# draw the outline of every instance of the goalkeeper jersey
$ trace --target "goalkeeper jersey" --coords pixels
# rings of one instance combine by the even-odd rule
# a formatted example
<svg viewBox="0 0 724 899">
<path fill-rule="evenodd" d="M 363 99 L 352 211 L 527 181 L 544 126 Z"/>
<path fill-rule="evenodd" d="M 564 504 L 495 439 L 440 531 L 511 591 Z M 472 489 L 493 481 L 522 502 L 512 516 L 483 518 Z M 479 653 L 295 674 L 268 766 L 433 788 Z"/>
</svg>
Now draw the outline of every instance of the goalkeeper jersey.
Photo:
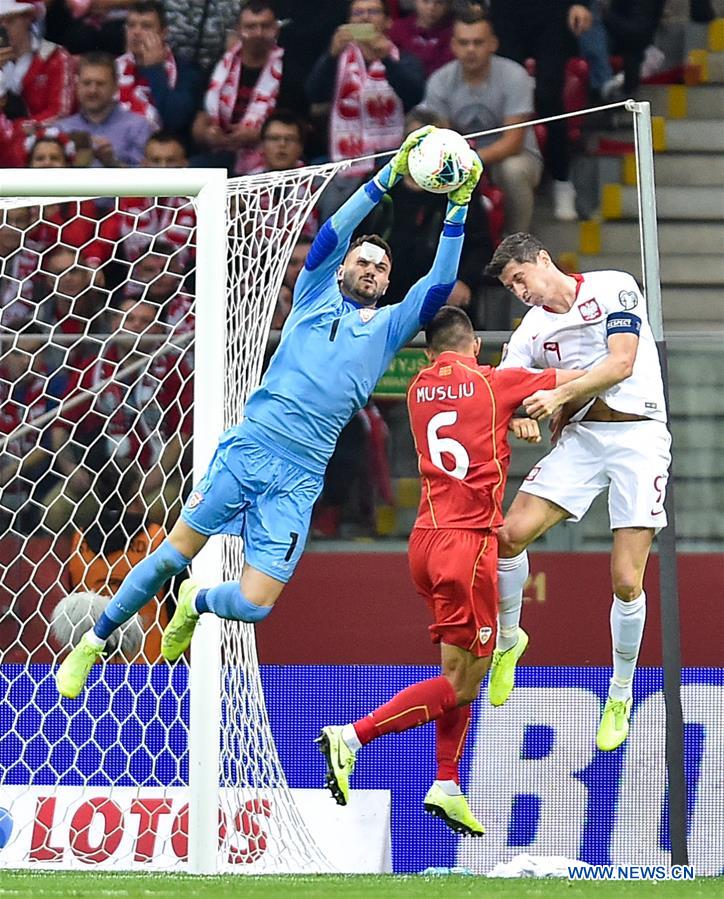
<svg viewBox="0 0 724 899">
<path fill-rule="evenodd" d="M 346 256 L 352 232 L 384 195 L 373 181 L 359 189 L 323 227 L 312 245 L 295 287 L 292 311 L 284 327 L 281 340 L 260 386 L 247 400 L 244 423 L 236 427 L 263 445 L 312 472 L 324 473 L 340 432 L 356 411 L 363 407 L 392 358 L 444 304 L 455 282 L 463 239 L 463 225 L 445 223 L 431 272 L 414 284 L 402 302 L 381 308 L 365 307 L 341 295 L 336 272 Z M 230 457 L 225 461 L 233 471 L 234 461 Z"/>
</svg>

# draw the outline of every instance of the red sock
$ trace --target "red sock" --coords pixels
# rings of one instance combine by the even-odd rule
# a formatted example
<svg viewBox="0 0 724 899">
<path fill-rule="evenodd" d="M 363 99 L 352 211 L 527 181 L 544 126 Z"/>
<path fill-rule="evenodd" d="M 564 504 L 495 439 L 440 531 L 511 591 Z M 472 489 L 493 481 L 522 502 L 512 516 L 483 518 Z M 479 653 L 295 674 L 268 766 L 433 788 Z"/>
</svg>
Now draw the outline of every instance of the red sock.
<svg viewBox="0 0 724 899">
<path fill-rule="evenodd" d="M 389 702 L 375 710 L 367 716 L 354 723 L 354 727 L 360 742 L 364 745 L 376 738 L 388 733 L 399 733 L 439 718 L 456 707 L 457 701 L 454 689 L 446 677 L 440 676 L 413 685 L 399 692 Z"/>
<path fill-rule="evenodd" d="M 452 709 L 436 720 L 436 740 L 437 780 L 452 780 L 459 784 L 459 762 L 463 752 L 471 717 L 471 705 L 467 704 Z"/>
</svg>

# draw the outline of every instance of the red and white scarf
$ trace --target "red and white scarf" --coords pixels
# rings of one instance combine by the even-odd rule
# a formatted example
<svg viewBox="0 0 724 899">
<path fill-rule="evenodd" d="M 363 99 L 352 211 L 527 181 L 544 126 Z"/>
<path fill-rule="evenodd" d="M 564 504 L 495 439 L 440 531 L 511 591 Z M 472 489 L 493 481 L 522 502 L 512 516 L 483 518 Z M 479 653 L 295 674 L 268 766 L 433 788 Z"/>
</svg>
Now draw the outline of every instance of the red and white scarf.
<svg viewBox="0 0 724 899">
<path fill-rule="evenodd" d="M 225 130 L 238 123 L 232 121 L 241 80 L 242 58 L 242 45 L 240 41 L 227 51 L 215 68 L 205 98 L 205 108 L 212 121 Z M 272 50 L 266 64 L 262 70 L 252 91 L 249 102 L 240 123 L 244 128 L 259 129 L 276 107 L 281 83 L 284 49 L 276 45 Z M 235 168 L 236 174 L 246 174 L 260 162 L 260 154 L 257 147 L 247 147 L 238 152 Z"/>
<path fill-rule="evenodd" d="M 118 77 L 120 105 L 125 109 L 143 116 L 156 128 L 160 128 L 162 123 L 158 112 L 153 103 L 150 86 L 146 80 L 140 76 L 132 53 L 127 53 L 116 59 L 116 69 Z M 176 87 L 178 75 L 176 61 L 171 51 L 167 46 L 164 61 L 164 67 L 169 86 L 172 90 Z"/>
<path fill-rule="evenodd" d="M 404 112 L 402 103 L 387 80 L 385 67 L 381 61 L 375 61 L 367 67 L 359 45 L 351 42 L 340 55 L 337 71 L 335 94 L 330 120 L 330 154 L 334 161 L 372 154 L 399 146 L 404 136 Z M 365 161 L 345 170 L 344 174 L 348 176 L 364 175 L 375 168 L 373 161 Z M 397 49 L 392 45 L 391 56 L 395 59 L 400 58 Z"/>
</svg>

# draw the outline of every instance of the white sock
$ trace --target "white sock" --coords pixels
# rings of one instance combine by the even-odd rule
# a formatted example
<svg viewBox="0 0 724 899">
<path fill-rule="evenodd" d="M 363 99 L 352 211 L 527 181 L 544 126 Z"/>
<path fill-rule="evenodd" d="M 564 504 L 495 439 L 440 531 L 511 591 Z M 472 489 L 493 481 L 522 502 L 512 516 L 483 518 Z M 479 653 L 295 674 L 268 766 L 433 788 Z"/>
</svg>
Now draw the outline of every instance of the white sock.
<svg viewBox="0 0 724 899">
<path fill-rule="evenodd" d="M 517 633 L 520 621 L 522 606 L 523 589 L 529 573 L 528 553 L 525 550 L 513 558 L 499 558 L 498 563 L 499 606 L 498 611 L 498 630 L 496 642 L 496 649 L 503 651 L 513 648 L 517 641 Z"/>
<path fill-rule="evenodd" d="M 646 596 L 643 590 L 639 597 L 632 601 L 624 601 L 614 595 L 610 618 L 613 650 L 613 676 L 610 682 L 609 695 L 614 700 L 627 700 L 631 698 L 634 673 L 642 640 L 646 614 Z"/>
<path fill-rule="evenodd" d="M 92 629 L 85 634 L 85 636 L 87 641 L 93 646 L 98 648 L 102 648 L 106 645 L 106 640 L 96 635 L 93 629 Z"/>
<path fill-rule="evenodd" d="M 358 751 L 362 745 L 352 724 L 343 726 L 341 736 L 343 741 L 351 751 Z"/>
<path fill-rule="evenodd" d="M 452 780 L 436 780 L 435 783 L 447 796 L 456 796 L 462 794 L 459 784 Z"/>
</svg>

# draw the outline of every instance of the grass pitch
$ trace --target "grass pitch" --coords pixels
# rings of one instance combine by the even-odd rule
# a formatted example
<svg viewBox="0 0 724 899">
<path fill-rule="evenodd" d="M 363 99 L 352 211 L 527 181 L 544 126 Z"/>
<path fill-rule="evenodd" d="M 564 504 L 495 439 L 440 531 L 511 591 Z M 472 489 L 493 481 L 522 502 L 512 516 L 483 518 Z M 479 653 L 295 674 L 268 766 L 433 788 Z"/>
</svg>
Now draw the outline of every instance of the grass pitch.
<svg viewBox="0 0 724 899">
<path fill-rule="evenodd" d="M 15 899 L 67 899 L 116 897 L 126 899 L 176 899 L 184 895 L 192 899 L 226 899 L 235 895 L 257 899 L 327 899 L 380 899 L 387 896 L 396 899 L 415 899 L 419 897 L 488 899 L 492 897 L 566 897 L 570 899 L 581 897 L 650 897 L 715 897 L 724 894 L 724 878 L 702 878 L 692 882 L 651 881 L 631 882 L 571 882 L 561 879 L 519 879 L 511 880 L 464 876 L 333 876 L 225 876 L 210 878 L 196 878 L 185 875 L 2 871 L 0 875 L 0 896 Z"/>
</svg>

